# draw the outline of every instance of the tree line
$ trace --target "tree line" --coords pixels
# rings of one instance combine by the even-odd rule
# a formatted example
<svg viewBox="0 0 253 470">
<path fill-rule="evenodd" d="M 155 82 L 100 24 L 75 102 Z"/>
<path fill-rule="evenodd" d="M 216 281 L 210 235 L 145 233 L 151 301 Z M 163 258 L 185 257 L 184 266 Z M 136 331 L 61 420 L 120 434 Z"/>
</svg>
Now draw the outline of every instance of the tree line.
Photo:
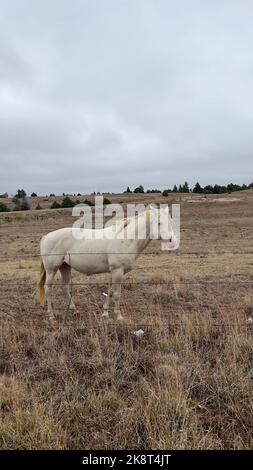
<svg viewBox="0 0 253 470">
<path fill-rule="evenodd" d="M 187 193 L 208 194 L 220 194 L 231 193 L 236 191 L 240 191 L 249 189 L 253 189 L 253 183 L 240 185 L 231 183 L 227 185 L 217 185 L 219 184 L 211 185 L 207 185 L 202 187 L 198 181 L 193 187 L 190 187 L 187 181 L 184 184 L 176 185 L 172 188 L 164 189 L 163 191 L 158 189 L 147 189 L 146 192 L 143 186 L 144 185 L 140 185 L 132 191 L 128 185 L 126 192 L 124 193 L 160 193 L 164 195 L 162 196 L 167 196 L 171 193 Z"/>
<path fill-rule="evenodd" d="M 184 184 L 174 185 L 174 187 L 162 190 L 158 189 L 149 189 L 145 190 L 143 185 L 139 185 L 133 190 L 128 186 L 124 193 L 144 193 L 159 193 L 166 197 L 171 193 L 184 193 L 209 194 L 222 194 L 245 190 L 249 189 L 253 189 L 253 183 L 240 185 L 231 183 L 227 185 L 207 185 L 202 187 L 198 181 L 193 187 L 190 187 L 187 181 Z M 18 189 L 12 200 L 14 204 L 14 211 L 23 211 L 30 210 L 30 205 L 27 199 L 27 195 L 24 189 Z M 77 204 L 84 203 L 92 206 L 94 203 L 86 198 L 84 201 L 77 199 L 75 201 L 63 193 L 64 198 L 61 203 L 60 203 L 55 200 L 50 207 L 52 209 L 73 207 Z M 0 212 L 7 212 L 11 210 L 7 205 L 0 201 Z M 112 203 L 109 199 L 104 197 L 104 205 Z M 0 198 L 8 198 L 8 193 L 0 194 Z M 42 209 L 39 203 L 34 209 L 38 210 Z M 31 197 L 37 197 L 37 193 L 31 193 Z M 55 194 L 50 194 L 50 197 L 55 197 Z M 100 192 L 96 193 L 94 192 L 92 195 L 100 194 Z M 77 196 L 82 196 L 79 192 Z"/>
<path fill-rule="evenodd" d="M 64 195 L 62 202 L 60 203 L 56 200 L 51 204 L 50 209 L 68 208 L 72 208 L 78 204 L 86 204 L 90 206 L 94 206 L 94 202 L 87 199 L 83 201 L 79 199 L 73 200 L 68 196 Z M 18 189 L 16 195 L 12 199 L 14 206 L 13 211 L 27 211 L 31 209 L 30 205 L 28 201 L 26 192 L 22 189 Z M 0 212 L 9 212 L 11 209 L 4 203 L 0 202 Z M 104 206 L 112 203 L 106 196 L 103 200 Z M 39 202 L 35 208 L 37 211 L 42 209 L 41 205 L 40 206 Z M 4 195 L 0 195 L 0 198 L 5 198 L 9 196 L 6 192 Z M 37 197 L 37 194 L 33 192 L 30 197 Z M 52 197 L 55 197 L 54 193 L 49 195 Z M 80 193 L 77 194 L 81 196 Z"/>
</svg>

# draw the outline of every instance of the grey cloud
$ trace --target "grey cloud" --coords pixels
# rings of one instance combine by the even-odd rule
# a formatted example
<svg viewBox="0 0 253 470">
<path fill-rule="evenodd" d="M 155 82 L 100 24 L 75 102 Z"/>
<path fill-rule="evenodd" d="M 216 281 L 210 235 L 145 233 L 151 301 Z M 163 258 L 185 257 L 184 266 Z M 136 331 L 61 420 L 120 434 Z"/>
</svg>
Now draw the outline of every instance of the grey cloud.
<svg viewBox="0 0 253 470">
<path fill-rule="evenodd" d="M 251 48 L 253 37 L 251 21 L 253 10 L 252 2 L 231 0 L 204 2 L 198 0 L 175 2 L 164 0 L 119 1 L 115 0 L 76 0 L 70 4 L 67 0 L 31 2 L 27 0 L 4 0 L 1 5 L 0 35 L 0 192 L 13 192 L 20 186 L 43 193 L 103 190 L 118 191 L 141 183 L 150 187 L 167 187 L 188 179 L 192 185 L 197 179 L 204 183 L 249 182 L 252 163 L 253 139 L 252 135 L 253 113 L 252 109 L 253 91 L 252 85 L 253 59 Z"/>
</svg>

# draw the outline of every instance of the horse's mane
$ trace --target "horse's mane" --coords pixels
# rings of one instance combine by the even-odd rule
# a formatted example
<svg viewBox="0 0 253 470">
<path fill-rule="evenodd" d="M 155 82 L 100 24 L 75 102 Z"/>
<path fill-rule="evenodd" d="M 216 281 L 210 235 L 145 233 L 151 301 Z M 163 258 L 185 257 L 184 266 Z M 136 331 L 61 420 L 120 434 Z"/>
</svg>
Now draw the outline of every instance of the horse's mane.
<svg viewBox="0 0 253 470">
<path fill-rule="evenodd" d="M 123 226 L 121 227 L 120 228 L 119 232 L 125 228 L 127 226 L 134 220 L 137 220 L 139 217 L 144 215 L 145 213 L 147 216 L 147 220 L 150 220 L 151 212 L 150 208 L 138 214 L 134 214 L 136 215 L 129 217 L 125 217 L 122 219 L 116 220 L 112 225 L 114 230 L 116 230 L 117 226 L 121 223 L 123 222 Z"/>
</svg>

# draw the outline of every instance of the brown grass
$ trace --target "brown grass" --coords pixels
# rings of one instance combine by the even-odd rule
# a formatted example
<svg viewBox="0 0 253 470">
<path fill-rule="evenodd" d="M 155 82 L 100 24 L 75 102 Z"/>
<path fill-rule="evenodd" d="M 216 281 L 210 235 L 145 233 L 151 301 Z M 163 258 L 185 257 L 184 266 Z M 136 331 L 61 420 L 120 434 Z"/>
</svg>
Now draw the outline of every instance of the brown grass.
<svg viewBox="0 0 253 470">
<path fill-rule="evenodd" d="M 113 318 L 106 322 L 101 319 L 102 293 L 107 287 L 107 275 L 86 279 L 77 274 L 73 274 L 73 293 L 78 309 L 77 319 L 65 315 L 66 303 L 56 285 L 54 303 L 59 315 L 58 321 L 50 325 L 44 311 L 36 302 L 35 288 L 39 275 L 39 261 L 37 257 L 40 236 L 48 230 L 71 223 L 69 211 L 44 212 L 45 216 L 34 222 L 35 212 L 24 215 L 26 222 L 0 219 L 1 252 L 0 271 L 0 445 L 1 449 L 213 449 L 252 449 L 253 403 L 252 394 L 253 376 L 252 372 L 253 346 L 252 330 L 244 319 L 253 311 L 252 266 L 252 222 L 251 217 L 253 194 L 248 192 L 239 194 L 240 201 L 224 202 L 200 201 L 194 204 L 182 200 L 182 244 L 179 253 L 156 255 L 151 253 L 158 248 L 154 242 L 140 260 L 135 271 L 126 277 L 122 298 L 122 309 L 127 319 L 126 324 L 118 325 Z M 131 332 L 141 327 L 145 332 L 142 339 L 136 338 Z"/>
</svg>

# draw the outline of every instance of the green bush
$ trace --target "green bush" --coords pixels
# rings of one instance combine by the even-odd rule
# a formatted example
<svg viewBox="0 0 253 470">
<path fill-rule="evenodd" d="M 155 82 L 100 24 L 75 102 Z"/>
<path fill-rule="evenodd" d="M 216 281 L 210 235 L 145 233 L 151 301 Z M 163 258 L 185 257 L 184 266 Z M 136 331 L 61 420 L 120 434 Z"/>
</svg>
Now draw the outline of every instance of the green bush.
<svg viewBox="0 0 253 470">
<path fill-rule="evenodd" d="M 94 206 L 94 202 L 87 199 L 85 199 L 84 202 L 84 204 L 86 204 L 90 206 Z"/>
<path fill-rule="evenodd" d="M 144 189 L 143 185 L 141 185 L 139 186 L 134 189 L 134 193 L 144 193 Z"/>
<path fill-rule="evenodd" d="M 75 206 L 75 202 L 72 200 L 67 196 L 63 199 L 61 207 L 64 208 L 68 208 L 73 207 Z"/>
<path fill-rule="evenodd" d="M 147 189 L 147 192 L 148 194 L 153 193 L 161 193 L 161 190 L 157 189 Z"/>
<path fill-rule="evenodd" d="M 111 204 L 111 201 L 107 198 L 105 197 L 103 202 L 105 206 L 106 205 Z"/>
<path fill-rule="evenodd" d="M 38 204 L 35 209 L 36 210 L 41 210 L 42 208 L 40 204 Z"/>
<path fill-rule="evenodd" d="M 20 206 L 20 210 L 23 211 L 25 211 L 30 210 L 30 206 L 27 200 L 25 198 L 23 199 L 22 200 Z"/>
<path fill-rule="evenodd" d="M 56 201 L 54 201 L 51 206 L 51 209 L 56 209 L 61 208 L 61 205 Z"/>
<path fill-rule="evenodd" d="M 0 203 L 0 212 L 9 212 L 10 210 L 7 206 L 7 205 L 1 202 Z"/>
</svg>

